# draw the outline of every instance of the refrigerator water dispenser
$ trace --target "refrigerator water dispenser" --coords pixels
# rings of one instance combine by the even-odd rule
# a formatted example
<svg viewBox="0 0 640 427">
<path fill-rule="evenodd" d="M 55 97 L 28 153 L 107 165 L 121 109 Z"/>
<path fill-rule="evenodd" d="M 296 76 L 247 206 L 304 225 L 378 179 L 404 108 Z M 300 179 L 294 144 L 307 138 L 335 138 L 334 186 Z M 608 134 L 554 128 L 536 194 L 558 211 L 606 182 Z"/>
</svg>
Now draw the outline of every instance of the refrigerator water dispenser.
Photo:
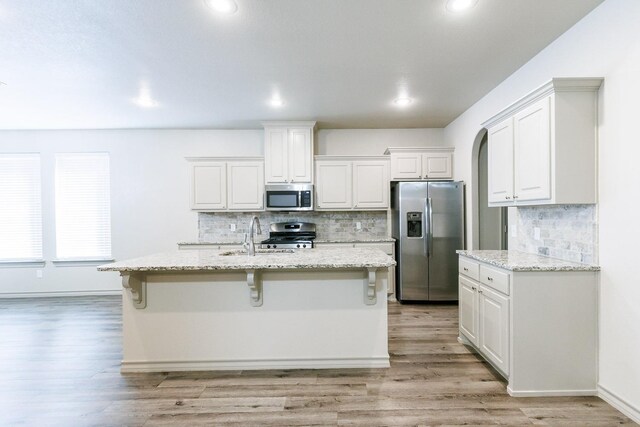
<svg viewBox="0 0 640 427">
<path fill-rule="evenodd" d="M 422 212 L 407 212 L 407 237 L 422 238 Z"/>
</svg>

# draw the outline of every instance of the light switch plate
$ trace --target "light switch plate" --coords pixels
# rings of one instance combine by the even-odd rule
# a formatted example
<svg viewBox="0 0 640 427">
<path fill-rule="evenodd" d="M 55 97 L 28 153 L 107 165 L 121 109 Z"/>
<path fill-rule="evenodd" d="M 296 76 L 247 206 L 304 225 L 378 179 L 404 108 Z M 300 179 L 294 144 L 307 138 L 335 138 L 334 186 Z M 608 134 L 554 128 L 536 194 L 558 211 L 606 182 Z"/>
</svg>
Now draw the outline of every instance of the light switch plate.
<svg viewBox="0 0 640 427">
<path fill-rule="evenodd" d="M 236 224 L 232 223 L 231 225 L 230 223 L 230 231 L 236 231 Z"/>
<path fill-rule="evenodd" d="M 511 230 L 511 237 L 517 237 L 517 227 L 514 225 L 512 225 L 510 226 Z"/>
<path fill-rule="evenodd" d="M 536 240 L 540 240 L 541 236 L 540 235 L 540 228 L 538 227 L 534 227 L 534 239 Z"/>
<path fill-rule="evenodd" d="M 361 222 L 356 222 L 356 228 L 357 230 L 361 230 L 362 229 L 362 225 Z"/>
</svg>

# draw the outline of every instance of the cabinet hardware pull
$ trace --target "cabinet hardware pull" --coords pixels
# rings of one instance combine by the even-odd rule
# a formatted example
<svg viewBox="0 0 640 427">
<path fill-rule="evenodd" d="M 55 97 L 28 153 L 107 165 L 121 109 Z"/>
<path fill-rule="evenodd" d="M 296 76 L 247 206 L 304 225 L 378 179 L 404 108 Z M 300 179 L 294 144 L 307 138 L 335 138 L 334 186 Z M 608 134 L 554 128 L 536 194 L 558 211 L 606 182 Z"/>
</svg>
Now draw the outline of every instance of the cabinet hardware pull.
<svg viewBox="0 0 640 427">
<path fill-rule="evenodd" d="M 468 271 L 468 268 L 464 267 L 463 268 L 464 271 Z"/>
<path fill-rule="evenodd" d="M 492 281 L 493 281 L 493 278 L 491 277 L 487 277 L 487 280 Z"/>
<path fill-rule="evenodd" d="M 516 199 L 520 196 L 514 195 L 513 198 Z"/>
<path fill-rule="evenodd" d="M 483 291 L 481 290 L 477 291 L 481 294 L 483 294 Z"/>
<path fill-rule="evenodd" d="M 509 196 L 505 196 L 505 199 L 509 200 L 511 198 Z"/>
<path fill-rule="evenodd" d="M 472 287 L 472 290 L 475 291 L 476 289 L 476 287 Z"/>
</svg>

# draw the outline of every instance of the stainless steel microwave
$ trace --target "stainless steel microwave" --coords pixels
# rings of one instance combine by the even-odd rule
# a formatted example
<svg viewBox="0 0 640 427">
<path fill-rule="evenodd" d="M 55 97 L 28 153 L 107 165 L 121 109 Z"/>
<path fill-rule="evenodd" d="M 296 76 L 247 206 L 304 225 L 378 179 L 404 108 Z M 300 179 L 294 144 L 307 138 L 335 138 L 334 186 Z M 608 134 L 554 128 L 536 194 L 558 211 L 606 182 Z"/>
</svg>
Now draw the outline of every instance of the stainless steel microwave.
<svg viewBox="0 0 640 427">
<path fill-rule="evenodd" d="M 274 184 L 265 186 L 265 202 L 266 210 L 273 211 L 312 211 L 314 206 L 313 199 L 313 184 Z"/>
</svg>

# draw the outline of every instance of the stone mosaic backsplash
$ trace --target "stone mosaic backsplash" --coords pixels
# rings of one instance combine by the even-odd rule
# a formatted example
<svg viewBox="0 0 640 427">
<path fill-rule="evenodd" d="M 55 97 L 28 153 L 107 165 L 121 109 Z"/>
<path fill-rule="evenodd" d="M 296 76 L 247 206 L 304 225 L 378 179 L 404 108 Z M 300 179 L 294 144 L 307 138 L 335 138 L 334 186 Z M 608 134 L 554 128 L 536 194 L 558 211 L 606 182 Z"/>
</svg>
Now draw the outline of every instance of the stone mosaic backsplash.
<svg viewBox="0 0 640 427">
<path fill-rule="evenodd" d="M 303 213 L 265 212 L 255 213 L 231 212 L 199 213 L 198 217 L 199 237 L 199 242 L 210 242 L 229 243 L 242 241 L 244 233 L 248 232 L 249 223 L 253 215 L 257 215 L 261 223 L 263 234 L 262 240 L 268 237 L 268 228 L 271 223 L 300 221 L 305 222 L 312 222 L 316 224 L 318 240 L 349 240 L 387 238 L 387 211 L 328 212 L 309 212 Z M 355 228 L 358 221 L 361 225 L 361 229 Z M 236 224 L 236 230 L 232 232 L 232 224 Z"/>
<path fill-rule="evenodd" d="M 565 260 L 590 264 L 598 262 L 598 222 L 596 205 L 561 205 L 554 206 L 517 207 L 516 214 L 517 237 L 510 239 L 509 248 Z M 535 227 L 540 228 L 540 238 L 536 240 Z"/>
</svg>

